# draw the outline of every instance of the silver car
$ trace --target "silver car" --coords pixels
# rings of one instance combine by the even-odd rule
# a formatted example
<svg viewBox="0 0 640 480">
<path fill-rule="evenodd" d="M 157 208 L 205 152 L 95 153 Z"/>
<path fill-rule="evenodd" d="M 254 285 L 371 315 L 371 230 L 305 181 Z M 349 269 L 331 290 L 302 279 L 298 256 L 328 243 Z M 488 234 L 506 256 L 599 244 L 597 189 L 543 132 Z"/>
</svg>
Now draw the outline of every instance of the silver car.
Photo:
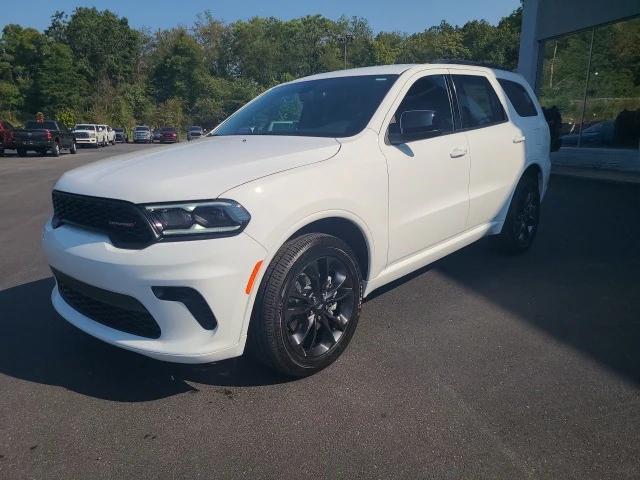
<svg viewBox="0 0 640 480">
<path fill-rule="evenodd" d="M 136 126 L 133 130 L 133 139 L 134 143 L 152 143 L 152 136 L 151 129 L 147 126 Z"/>
</svg>

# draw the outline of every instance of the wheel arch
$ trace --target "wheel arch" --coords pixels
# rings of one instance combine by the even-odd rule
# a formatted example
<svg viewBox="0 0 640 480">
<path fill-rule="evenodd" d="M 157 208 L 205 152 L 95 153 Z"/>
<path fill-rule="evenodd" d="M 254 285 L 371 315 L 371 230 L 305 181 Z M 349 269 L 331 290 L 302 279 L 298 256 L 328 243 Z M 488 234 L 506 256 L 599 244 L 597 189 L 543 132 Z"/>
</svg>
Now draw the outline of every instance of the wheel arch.
<svg viewBox="0 0 640 480">
<path fill-rule="evenodd" d="M 300 227 L 286 239 L 285 243 L 295 238 L 308 233 L 323 233 L 337 237 L 344 241 L 351 249 L 356 257 L 363 279 L 367 281 L 370 271 L 372 250 L 366 234 L 358 224 L 352 220 L 345 217 L 333 215 L 313 220 Z"/>
<path fill-rule="evenodd" d="M 543 172 L 542 167 L 537 163 L 530 163 L 524 171 L 521 176 L 520 181 L 525 178 L 531 178 L 535 179 L 538 185 L 540 196 L 542 196 L 544 187 Z"/>
</svg>

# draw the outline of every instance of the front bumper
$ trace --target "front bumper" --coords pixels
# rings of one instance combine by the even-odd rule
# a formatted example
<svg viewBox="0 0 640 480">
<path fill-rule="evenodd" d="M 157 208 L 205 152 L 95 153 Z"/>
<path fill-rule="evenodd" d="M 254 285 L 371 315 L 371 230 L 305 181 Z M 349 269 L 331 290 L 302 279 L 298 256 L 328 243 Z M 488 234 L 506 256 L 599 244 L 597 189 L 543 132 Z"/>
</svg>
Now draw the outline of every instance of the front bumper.
<svg viewBox="0 0 640 480">
<path fill-rule="evenodd" d="M 108 343 L 161 360 L 183 363 L 205 363 L 239 356 L 243 353 L 252 297 L 245 293 L 246 284 L 256 262 L 265 258 L 266 253 L 263 247 L 244 233 L 234 237 L 196 241 L 158 243 L 141 250 L 126 250 L 113 247 L 104 235 L 64 225 L 54 230 L 48 221 L 43 231 L 43 247 L 50 265 L 59 272 L 92 286 L 135 298 L 145 307 L 159 325 L 161 332 L 158 339 L 141 337 L 111 328 L 95 321 L 72 308 L 61 296 L 56 285 L 52 294 L 52 302 L 58 313 L 68 321 L 85 332 Z M 183 303 L 157 299 L 151 287 L 176 286 L 193 288 L 201 294 L 217 319 L 217 327 L 213 330 L 205 330 L 196 320 Z"/>
<path fill-rule="evenodd" d="M 93 138 L 76 138 L 76 144 L 95 144 L 97 143 L 97 139 L 95 137 Z"/>
</svg>

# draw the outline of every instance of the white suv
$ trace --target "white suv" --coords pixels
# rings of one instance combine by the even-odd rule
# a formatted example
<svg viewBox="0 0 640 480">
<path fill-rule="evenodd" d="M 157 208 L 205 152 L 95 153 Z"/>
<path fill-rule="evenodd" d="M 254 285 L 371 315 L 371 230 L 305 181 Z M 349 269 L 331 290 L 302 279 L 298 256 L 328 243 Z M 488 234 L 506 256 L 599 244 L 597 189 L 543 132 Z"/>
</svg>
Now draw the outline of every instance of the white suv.
<svg viewBox="0 0 640 480">
<path fill-rule="evenodd" d="M 71 323 L 103 341 L 159 359 L 187 363 L 211 362 L 242 355 L 246 344 L 263 362 L 288 375 L 305 376 L 330 364 L 343 352 L 355 331 L 363 297 L 380 287 L 488 235 L 495 235 L 499 246 L 516 253 L 529 249 L 537 231 L 540 203 L 549 181 L 549 131 L 533 92 L 519 74 L 465 65 L 430 64 L 385 66 L 321 74 L 274 87 L 237 111 L 203 141 L 129 155 L 69 171 L 58 182 L 53 193 L 54 215 L 44 228 L 44 249 L 57 280 L 52 297 L 56 310 Z"/>
</svg>

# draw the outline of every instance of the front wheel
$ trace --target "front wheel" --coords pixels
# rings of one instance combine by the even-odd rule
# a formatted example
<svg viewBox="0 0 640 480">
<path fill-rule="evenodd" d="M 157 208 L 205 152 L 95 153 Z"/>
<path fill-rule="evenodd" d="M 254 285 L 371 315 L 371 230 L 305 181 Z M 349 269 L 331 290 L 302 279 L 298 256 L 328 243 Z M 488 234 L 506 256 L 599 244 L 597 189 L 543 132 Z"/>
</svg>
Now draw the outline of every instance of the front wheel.
<svg viewBox="0 0 640 480">
<path fill-rule="evenodd" d="M 362 300 L 362 280 L 359 267 L 351 250 L 343 241 L 330 235 L 313 233 L 295 238 L 282 246 L 267 269 L 258 292 L 252 317 L 249 335 L 249 348 L 257 359 L 285 375 L 299 377 L 310 375 L 330 365 L 340 356 L 350 342 L 357 326 Z"/>
<path fill-rule="evenodd" d="M 524 252 L 530 248 L 537 233 L 539 223 L 540 211 L 540 196 L 538 183 L 534 177 L 524 177 L 520 182 L 516 188 L 501 232 L 495 239 L 495 245 L 501 250 L 512 253 L 520 253 Z"/>
<path fill-rule="evenodd" d="M 60 155 L 60 146 L 58 143 L 54 143 L 53 147 L 51 148 L 51 152 L 54 157 L 59 157 Z M 46 149 L 44 152 L 46 153 Z"/>
</svg>

